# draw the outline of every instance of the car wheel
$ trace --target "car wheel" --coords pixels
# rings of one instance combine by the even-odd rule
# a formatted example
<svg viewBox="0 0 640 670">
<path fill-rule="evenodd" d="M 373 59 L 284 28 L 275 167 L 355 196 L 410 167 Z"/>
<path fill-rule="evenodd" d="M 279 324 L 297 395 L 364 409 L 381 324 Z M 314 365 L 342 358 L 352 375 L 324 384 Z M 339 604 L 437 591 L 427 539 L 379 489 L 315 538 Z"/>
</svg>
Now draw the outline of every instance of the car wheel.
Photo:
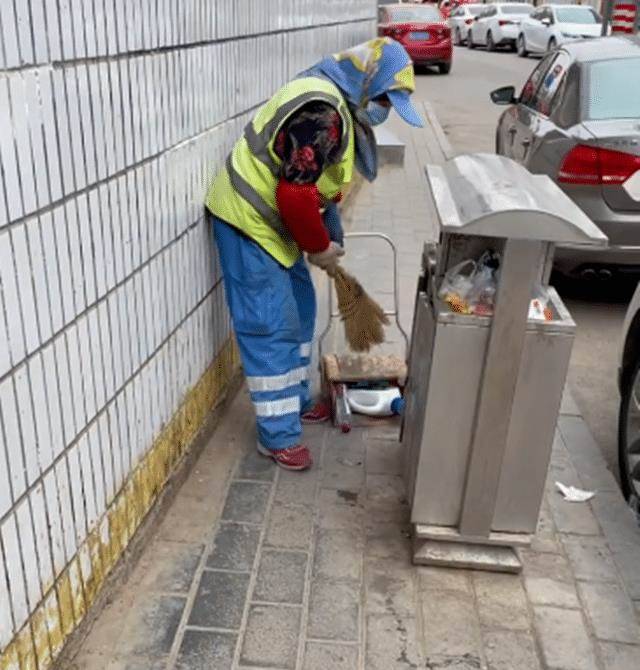
<svg viewBox="0 0 640 670">
<path fill-rule="evenodd" d="M 457 46 L 461 46 L 463 43 L 463 41 L 460 28 L 458 27 L 457 27 L 454 34 L 454 44 Z"/>
<path fill-rule="evenodd" d="M 635 364 L 632 374 L 628 376 L 623 385 L 619 418 L 619 438 L 618 443 L 619 451 L 618 455 L 621 486 L 625 498 L 631 502 L 632 497 L 635 497 L 635 503 L 640 497 L 640 359 Z"/>
<path fill-rule="evenodd" d="M 469 49 L 473 50 L 475 48 L 475 44 L 473 41 L 473 37 L 472 32 L 473 31 L 469 30 L 467 38 L 467 45 Z"/>
<path fill-rule="evenodd" d="M 526 47 L 526 43 L 525 39 L 524 34 L 520 34 L 517 39 L 516 47 L 518 56 L 525 58 L 529 55 Z"/>
<path fill-rule="evenodd" d="M 496 46 L 491 32 L 490 30 L 487 34 L 486 41 L 487 49 L 488 51 L 492 52 L 496 50 Z"/>
<path fill-rule="evenodd" d="M 441 63 L 438 65 L 438 69 L 440 74 L 443 75 L 449 74 L 451 70 L 451 62 L 447 63 Z"/>
<path fill-rule="evenodd" d="M 551 37 L 548 43 L 548 51 L 553 51 L 557 46 L 557 42 L 555 38 L 553 37 Z"/>
</svg>

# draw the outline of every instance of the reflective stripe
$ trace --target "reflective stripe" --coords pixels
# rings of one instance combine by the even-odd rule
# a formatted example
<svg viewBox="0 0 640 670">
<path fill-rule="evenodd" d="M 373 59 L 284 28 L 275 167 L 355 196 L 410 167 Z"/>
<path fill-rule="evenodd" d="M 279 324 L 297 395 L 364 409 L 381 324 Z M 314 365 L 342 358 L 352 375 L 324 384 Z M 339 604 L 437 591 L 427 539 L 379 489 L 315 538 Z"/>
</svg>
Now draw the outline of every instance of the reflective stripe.
<svg viewBox="0 0 640 670">
<path fill-rule="evenodd" d="M 300 356 L 304 358 L 309 358 L 311 357 L 312 349 L 312 342 L 307 342 L 309 343 L 304 343 L 300 345 Z"/>
<path fill-rule="evenodd" d="M 289 239 L 289 234 L 276 211 L 272 209 L 269 205 L 262 197 L 236 170 L 233 165 L 232 158 L 232 154 L 229 154 L 226 161 L 226 167 L 231 184 L 235 191 L 253 207 L 278 234 L 285 239 Z"/>
<path fill-rule="evenodd" d="M 268 149 L 269 145 L 280 126 L 292 112 L 308 102 L 316 100 L 322 100 L 332 105 L 339 113 L 345 104 L 336 97 L 324 92 L 307 92 L 296 97 L 281 106 L 272 119 L 268 121 L 260 132 L 256 132 L 252 120 L 247 124 L 244 131 L 245 139 L 253 155 L 269 168 L 274 175 L 278 178 L 280 166 L 273 158 Z M 344 123 L 342 143 L 339 152 L 335 158 L 335 162 L 339 162 L 348 148 L 351 125 L 350 114 L 343 111 L 340 115 Z"/>
<path fill-rule="evenodd" d="M 279 391 L 298 384 L 307 378 L 307 371 L 306 367 L 300 367 L 282 375 L 270 376 L 247 376 L 247 383 L 250 391 L 254 392 L 269 391 Z"/>
<path fill-rule="evenodd" d="M 296 397 L 278 400 L 255 402 L 254 404 L 257 416 L 262 418 L 271 417 L 275 417 L 300 412 L 300 399 L 298 395 Z"/>
</svg>

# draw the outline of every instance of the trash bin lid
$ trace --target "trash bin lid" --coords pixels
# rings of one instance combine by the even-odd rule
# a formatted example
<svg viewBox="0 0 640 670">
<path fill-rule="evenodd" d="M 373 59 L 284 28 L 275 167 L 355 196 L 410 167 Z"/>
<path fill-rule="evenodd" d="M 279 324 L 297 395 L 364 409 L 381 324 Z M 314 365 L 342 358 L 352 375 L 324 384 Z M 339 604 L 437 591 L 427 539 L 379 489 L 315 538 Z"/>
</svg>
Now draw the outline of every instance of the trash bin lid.
<svg viewBox="0 0 640 670">
<path fill-rule="evenodd" d="M 561 244 L 606 246 L 608 239 L 582 210 L 546 175 L 534 175 L 521 165 L 510 159 L 502 156 L 478 153 L 458 156 L 441 166 L 431 165 L 425 169 L 443 231 L 456 234 L 539 240 Z"/>
</svg>

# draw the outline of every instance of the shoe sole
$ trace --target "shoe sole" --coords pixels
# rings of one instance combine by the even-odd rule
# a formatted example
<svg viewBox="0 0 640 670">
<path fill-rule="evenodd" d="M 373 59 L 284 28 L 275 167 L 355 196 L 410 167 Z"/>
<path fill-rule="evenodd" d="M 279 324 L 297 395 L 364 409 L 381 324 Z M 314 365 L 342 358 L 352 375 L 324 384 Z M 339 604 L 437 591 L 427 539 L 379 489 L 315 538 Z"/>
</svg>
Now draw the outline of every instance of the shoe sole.
<svg viewBox="0 0 640 670">
<path fill-rule="evenodd" d="M 271 460 L 279 467 L 286 470 L 291 471 L 302 471 L 308 469 L 314 464 L 312 460 L 308 465 L 298 466 L 292 466 L 284 464 L 280 462 L 276 459 L 271 451 L 265 448 L 261 445 L 257 445 L 257 450 L 259 454 Z"/>
</svg>

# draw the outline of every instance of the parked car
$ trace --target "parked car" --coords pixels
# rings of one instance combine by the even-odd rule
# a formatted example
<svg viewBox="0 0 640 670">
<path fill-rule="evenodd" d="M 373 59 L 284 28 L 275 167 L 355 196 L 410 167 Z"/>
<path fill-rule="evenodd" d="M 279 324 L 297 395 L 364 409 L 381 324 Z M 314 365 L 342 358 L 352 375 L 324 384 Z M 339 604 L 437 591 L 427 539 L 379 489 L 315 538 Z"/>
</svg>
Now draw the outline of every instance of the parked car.
<svg viewBox="0 0 640 670">
<path fill-rule="evenodd" d="M 439 9 L 433 4 L 391 4 L 379 6 L 379 35 L 391 37 L 401 43 L 406 49 L 415 65 L 422 66 L 437 66 L 441 74 L 447 74 L 451 71 L 452 59 L 452 50 L 451 31 Z"/>
<path fill-rule="evenodd" d="M 529 16 L 522 20 L 517 41 L 517 50 L 520 57 L 525 57 L 530 53 L 544 53 L 551 50 L 560 45 L 572 40 L 595 38 L 600 36 L 602 31 L 602 18 L 591 6 L 569 5 L 554 5 L 548 4 L 539 7 Z"/>
<path fill-rule="evenodd" d="M 620 397 L 618 455 L 621 488 L 626 498 L 633 504 L 634 508 L 639 509 L 640 493 L 640 284 L 639 284 L 627 311 L 623 329 L 622 346 L 618 374 Z"/>
<path fill-rule="evenodd" d="M 516 41 L 519 31 L 520 22 L 532 11 L 533 7 L 526 3 L 497 3 L 486 6 L 484 11 L 477 16 L 471 25 L 468 34 L 467 45 L 471 49 L 484 44 L 490 52 L 501 46 L 508 46 L 515 48 Z"/>
<path fill-rule="evenodd" d="M 458 7 L 451 12 L 449 20 L 449 25 L 452 31 L 453 41 L 454 45 L 462 45 L 466 43 L 470 26 L 474 21 L 475 17 L 479 16 L 486 8 L 486 5 L 476 3 L 474 4 L 464 4 Z"/>
<path fill-rule="evenodd" d="M 496 135 L 496 152 L 509 157 L 526 166 L 531 172 L 550 175 L 610 239 L 607 250 L 589 251 L 578 248 L 559 248 L 556 253 L 555 267 L 566 276 L 610 278 L 615 273 L 640 274 L 640 38 L 636 36 L 598 38 L 568 43 L 545 56 L 535 68 L 518 97 L 513 86 L 498 89 L 490 94 L 494 103 L 509 106 L 499 119 Z"/>
</svg>

